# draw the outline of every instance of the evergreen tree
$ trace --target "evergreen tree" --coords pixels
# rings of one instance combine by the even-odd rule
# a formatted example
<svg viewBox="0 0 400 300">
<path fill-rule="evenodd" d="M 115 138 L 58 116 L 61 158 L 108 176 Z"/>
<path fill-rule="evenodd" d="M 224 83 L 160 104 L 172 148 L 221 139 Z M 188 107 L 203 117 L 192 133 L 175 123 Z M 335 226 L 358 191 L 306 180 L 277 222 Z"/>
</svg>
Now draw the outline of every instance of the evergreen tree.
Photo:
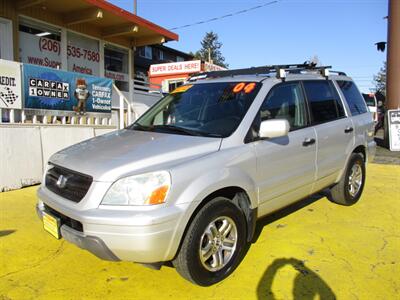
<svg viewBox="0 0 400 300">
<path fill-rule="evenodd" d="M 374 75 L 374 78 L 375 92 L 379 92 L 386 96 L 386 69 L 387 65 L 385 61 L 383 66 L 378 73 L 379 74 Z"/>
<path fill-rule="evenodd" d="M 225 59 L 221 52 L 220 48 L 221 49 L 223 44 L 219 41 L 218 34 L 217 34 L 212 31 L 211 32 L 207 32 L 201 43 L 202 48 L 198 51 L 193 54 L 196 59 L 200 59 L 205 61 L 209 61 L 209 57 L 211 60 L 214 64 L 227 68 L 229 66 L 225 61 Z"/>
</svg>

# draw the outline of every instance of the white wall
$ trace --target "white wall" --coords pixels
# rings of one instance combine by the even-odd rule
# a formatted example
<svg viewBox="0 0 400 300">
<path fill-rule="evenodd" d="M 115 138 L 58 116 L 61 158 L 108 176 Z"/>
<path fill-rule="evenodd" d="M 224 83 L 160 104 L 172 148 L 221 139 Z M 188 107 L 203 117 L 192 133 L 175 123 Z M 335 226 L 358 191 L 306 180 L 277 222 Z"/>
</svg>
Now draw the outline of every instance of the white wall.
<svg viewBox="0 0 400 300">
<path fill-rule="evenodd" d="M 37 125 L 0 125 L 0 192 L 16 189 L 35 184 L 40 183 L 42 178 L 44 168 L 50 156 L 54 153 L 66 147 L 84 140 L 115 130 L 115 127 L 97 126 L 80 126 Z"/>
</svg>

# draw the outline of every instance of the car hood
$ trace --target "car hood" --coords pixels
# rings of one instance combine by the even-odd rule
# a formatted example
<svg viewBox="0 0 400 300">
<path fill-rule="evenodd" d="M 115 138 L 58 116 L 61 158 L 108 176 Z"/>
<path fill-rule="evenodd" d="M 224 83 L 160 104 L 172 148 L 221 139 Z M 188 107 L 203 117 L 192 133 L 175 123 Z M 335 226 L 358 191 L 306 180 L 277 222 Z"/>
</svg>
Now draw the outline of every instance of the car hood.
<svg viewBox="0 0 400 300">
<path fill-rule="evenodd" d="M 60 151 L 55 154 L 50 158 L 49 162 L 78 172 L 92 176 L 95 181 L 114 181 L 119 178 L 142 171 L 156 170 L 155 166 L 162 168 L 180 161 L 204 155 L 209 153 L 218 151 L 221 143 L 221 138 L 214 138 L 182 135 L 140 131 L 130 130 L 120 130 L 90 139 L 74 145 Z"/>
</svg>

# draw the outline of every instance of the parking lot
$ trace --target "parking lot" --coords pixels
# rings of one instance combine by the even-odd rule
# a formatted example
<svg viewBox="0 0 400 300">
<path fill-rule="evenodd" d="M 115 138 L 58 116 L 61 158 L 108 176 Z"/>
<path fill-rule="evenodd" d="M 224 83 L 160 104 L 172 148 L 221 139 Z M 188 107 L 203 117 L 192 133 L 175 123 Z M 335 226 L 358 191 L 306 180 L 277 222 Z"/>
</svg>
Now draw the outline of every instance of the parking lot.
<svg viewBox="0 0 400 300">
<path fill-rule="evenodd" d="M 115 263 L 103 261 L 69 243 L 55 239 L 42 229 L 42 225 L 35 212 L 37 186 L 0 194 L 0 299 L 167 299 L 314 299 L 318 295 L 320 299 L 395 299 L 400 294 L 400 263 L 399 259 L 400 243 L 400 166 L 371 164 L 368 168 L 367 183 L 361 202 L 352 207 L 343 207 L 331 203 L 322 195 L 313 196 L 265 219 L 259 223 L 256 241 L 251 246 L 242 263 L 231 276 L 219 284 L 206 288 L 195 286 L 185 281 L 171 267 L 164 267 L 159 271 L 149 269 L 137 264 L 126 262 Z"/>
</svg>

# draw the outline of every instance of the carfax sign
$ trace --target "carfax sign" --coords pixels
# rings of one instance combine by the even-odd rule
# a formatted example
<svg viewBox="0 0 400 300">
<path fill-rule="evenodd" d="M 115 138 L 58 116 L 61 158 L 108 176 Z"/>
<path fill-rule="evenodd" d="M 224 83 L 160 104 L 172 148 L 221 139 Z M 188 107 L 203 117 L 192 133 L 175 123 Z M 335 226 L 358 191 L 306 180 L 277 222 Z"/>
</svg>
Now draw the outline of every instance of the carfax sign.
<svg viewBox="0 0 400 300">
<path fill-rule="evenodd" d="M 21 65 L 18 63 L 10 61 L 0 59 L 0 108 L 17 109 L 22 109 L 21 80 Z"/>
<path fill-rule="evenodd" d="M 29 109 L 72 111 L 82 115 L 87 112 L 100 113 L 111 113 L 112 89 L 112 79 L 102 78 L 77 73 L 58 70 L 26 64 L 23 64 L 25 101 L 24 108 Z"/>
</svg>

